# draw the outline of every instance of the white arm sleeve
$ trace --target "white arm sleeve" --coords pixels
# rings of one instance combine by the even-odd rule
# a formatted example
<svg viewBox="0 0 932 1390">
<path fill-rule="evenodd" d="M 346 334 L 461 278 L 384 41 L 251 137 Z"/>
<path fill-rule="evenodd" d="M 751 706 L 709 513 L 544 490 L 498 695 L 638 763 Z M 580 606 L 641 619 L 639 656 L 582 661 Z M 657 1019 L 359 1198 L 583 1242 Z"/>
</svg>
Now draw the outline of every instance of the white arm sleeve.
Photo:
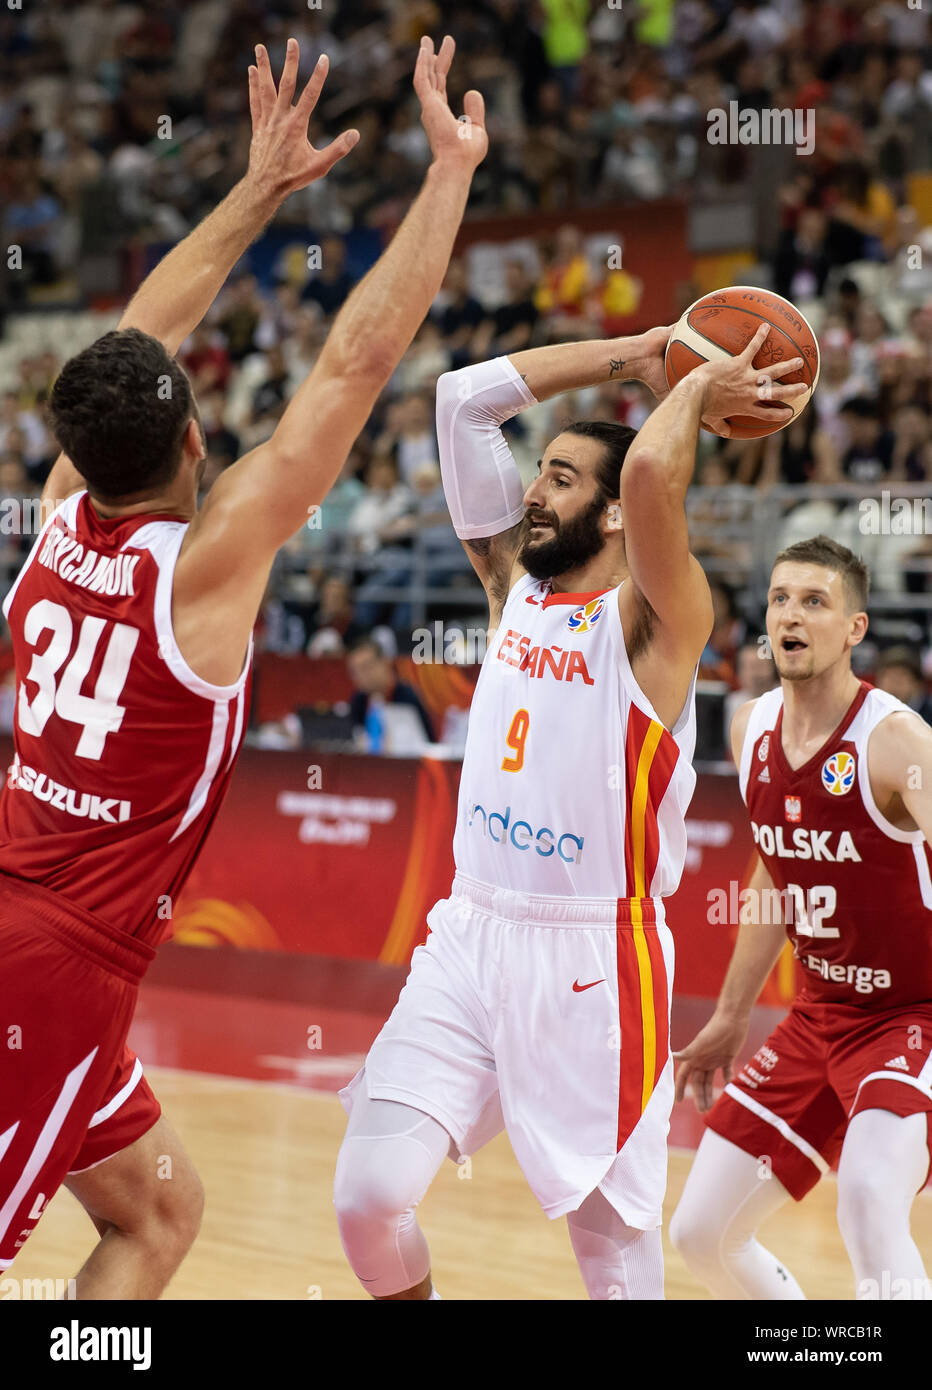
<svg viewBox="0 0 932 1390">
<path fill-rule="evenodd" d="M 507 357 L 503 356 L 487 362 L 441 375 L 436 384 L 436 416 L 442 481 L 455 532 L 461 540 L 494 536 L 522 521 L 524 486 L 514 459 L 500 427 L 504 421 L 538 402 Z"/>
</svg>

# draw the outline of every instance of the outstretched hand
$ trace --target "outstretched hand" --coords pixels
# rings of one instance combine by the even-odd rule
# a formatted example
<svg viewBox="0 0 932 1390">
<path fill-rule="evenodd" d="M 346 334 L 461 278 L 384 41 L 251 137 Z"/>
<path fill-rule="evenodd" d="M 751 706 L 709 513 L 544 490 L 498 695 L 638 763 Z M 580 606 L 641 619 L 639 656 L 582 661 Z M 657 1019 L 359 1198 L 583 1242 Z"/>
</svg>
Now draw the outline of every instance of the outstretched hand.
<svg viewBox="0 0 932 1390">
<path fill-rule="evenodd" d="M 300 56 L 298 41 L 290 37 L 280 83 L 276 87 L 267 51 L 262 44 L 256 47 L 256 66 L 249 66 L 249 97 L 252 126 L 248 176 L 264 185 L 278 198 L 283 198 L 323 177 L 359 141 L 359 131 L 348 129 L 321 150 L 314 150 L 307 137 L 308 122 L 317 104 L 329 67 L 328 57 L 322 55 L 297 102 L 292 104 L 296 86 Z"/>
<path fill-rule="evenodd" d="M 421 105 L 421 118 L 435 161 L 460 164 L 470 171 L 474 170 L 485 156 L 488 148 L 488 139 L 484 124 L 484 100 L 477 90 L 466 91 L 464 98 L 464 116 L 457 120 L 449 106 L 446 91 L 446 80 L 455 50 L 454 40 L 448 34 L 443 40 L 439 52 L 435 53 L 433 42 L 427 35 L 422 38 L 414 74 L 414 88 Z"/>
</svg>

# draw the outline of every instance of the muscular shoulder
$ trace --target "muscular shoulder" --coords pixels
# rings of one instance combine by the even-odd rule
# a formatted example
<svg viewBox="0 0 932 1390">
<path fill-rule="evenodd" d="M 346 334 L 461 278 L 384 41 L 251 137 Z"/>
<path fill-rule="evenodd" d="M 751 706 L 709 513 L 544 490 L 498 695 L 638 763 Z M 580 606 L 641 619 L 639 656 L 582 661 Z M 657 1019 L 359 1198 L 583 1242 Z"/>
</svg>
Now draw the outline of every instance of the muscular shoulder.
<svg viewBox="0 0 932 1390">
<path fill-rule="evenodd" d="M 921 773 L 932 765 L 932 728 L 914 711 L 905 708 L 894 710 L 881 719 L 871 732 L 868 745 L 868 763 L 872 785 L 876 793 L 878 787 L 886 786 L 891 790 L 899 790 L 913 766 Z"/>
</svg>

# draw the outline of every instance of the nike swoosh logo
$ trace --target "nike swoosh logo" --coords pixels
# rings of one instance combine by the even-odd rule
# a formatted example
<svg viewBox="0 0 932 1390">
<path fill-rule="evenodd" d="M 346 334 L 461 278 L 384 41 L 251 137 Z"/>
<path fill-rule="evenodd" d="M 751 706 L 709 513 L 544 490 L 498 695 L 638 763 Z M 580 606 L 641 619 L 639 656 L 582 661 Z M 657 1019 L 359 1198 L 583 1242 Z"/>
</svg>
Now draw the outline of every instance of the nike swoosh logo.
<svg viewBox="0 0 932 1390">
<path fill-rule="evenodd" d="M 574 992 L 582 992 L 597 985 L 597 984 L 605 982 L 604 978 L 584 985 L 580 985 L 577 978 L 572 987 Z"/>
</svg>

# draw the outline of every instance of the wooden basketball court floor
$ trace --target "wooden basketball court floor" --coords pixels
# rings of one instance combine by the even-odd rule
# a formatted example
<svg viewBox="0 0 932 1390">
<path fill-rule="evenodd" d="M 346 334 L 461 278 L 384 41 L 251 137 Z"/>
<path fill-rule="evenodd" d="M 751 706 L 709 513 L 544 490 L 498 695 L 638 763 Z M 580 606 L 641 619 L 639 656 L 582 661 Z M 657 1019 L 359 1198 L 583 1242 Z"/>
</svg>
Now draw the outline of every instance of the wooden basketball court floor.
<svg viewBox="0 0 932 1390">
<path fill-rule="evenodd" d="M 196 1165 L 206 1189 L 206 1209 L 200 1235 L 165 1295 L 168 1299 L 368 1299 L 344 1259 L 332 1205 L 332 1180 L 346 1118 L 335 1091 L 352 1076 L 395 999 L 405 971 L 392 975 L 371 966 L 169 946 L 163 948 L 143 987 L 130 1039 L 166 1114 Z M 418 1214 L 431 1249 L 435 1285 L 445 1299 L 560 1300 L 586 1298 L 563 1221 L 548 1222 L 528 1189 L 505 1135 L 500 1135 L 461 1168 L 445 1161 Z M 788 1265 L 810 1299 L 853 1299 L 853 1279 L 835 1219 L 836 1182 L 829 1176 L 800 1204 L 790 1202 L 761 1229 L 764 1242 Z M 9 1273 L 20 1279 L 66 1279 L 80 1267 L 97 1238 L 89 1219 L 72 1195 L 63 1189 L 54 1198 Z M 701 1126 L 691 1100 L 674 1108 L 664 1222 L 668 1225 L 687 1175 Z M 664 1235 L 667 1299 L 708 1298 Z M 674 1000 L 673 1047 L 688 1041 L 711 1009 L 711 1001 Z M 913 1236 L 932 1267 L 932 1188 L 927 1187 L 913 1205 Z M 750 1056 L 780 1014 L 760 1009 L 747 1044 Z"/>
<path fill-rule="evenodd" d="M 333 1094 L 311 1094 L 276 1083 L 251 1082 L 150 1068 L 149 1078 L 199 1170 L 208 1193 L 201 1235 L 164 1296 L 170 1299 L 368 1299 L 352 1275 L 340 1246 L 331 1202 L 332 1172 L 346 1117 Z M 548 1222 L 527 1187 L 504 1134 L 471 1158 L 471 1176 L 461 1177 L 453 1163 L 445 1163 L 420 1209 L 420 1220 L 431 1247 L 435 1285 L 446 1299 L 569 1300 L 585 1298 L 563 1221 Z M 803 1204 L 791 1204 L 769 1221 L 761 1236 L 797 1276 L 809 1298 L 851 1299 L 853 1282 L 834 1216 L 835 1180 L 825 1178 Z M 74 1197 L 61 1190 L 10 1272 L 21 1278 L 66 1278 L 78 1268 L 94 1243 L 93 1227 Z M 708 1298 L 664 1237 L 667 1299 Z M 672 1151 L 664 1221 L 669 1221 L 689 1169 L 690 1152 Z M 913 1230 L 921 1249 L 932 1251 L 932 1196 L 927 1189 L 914 1205 Z"/>
</svg>

